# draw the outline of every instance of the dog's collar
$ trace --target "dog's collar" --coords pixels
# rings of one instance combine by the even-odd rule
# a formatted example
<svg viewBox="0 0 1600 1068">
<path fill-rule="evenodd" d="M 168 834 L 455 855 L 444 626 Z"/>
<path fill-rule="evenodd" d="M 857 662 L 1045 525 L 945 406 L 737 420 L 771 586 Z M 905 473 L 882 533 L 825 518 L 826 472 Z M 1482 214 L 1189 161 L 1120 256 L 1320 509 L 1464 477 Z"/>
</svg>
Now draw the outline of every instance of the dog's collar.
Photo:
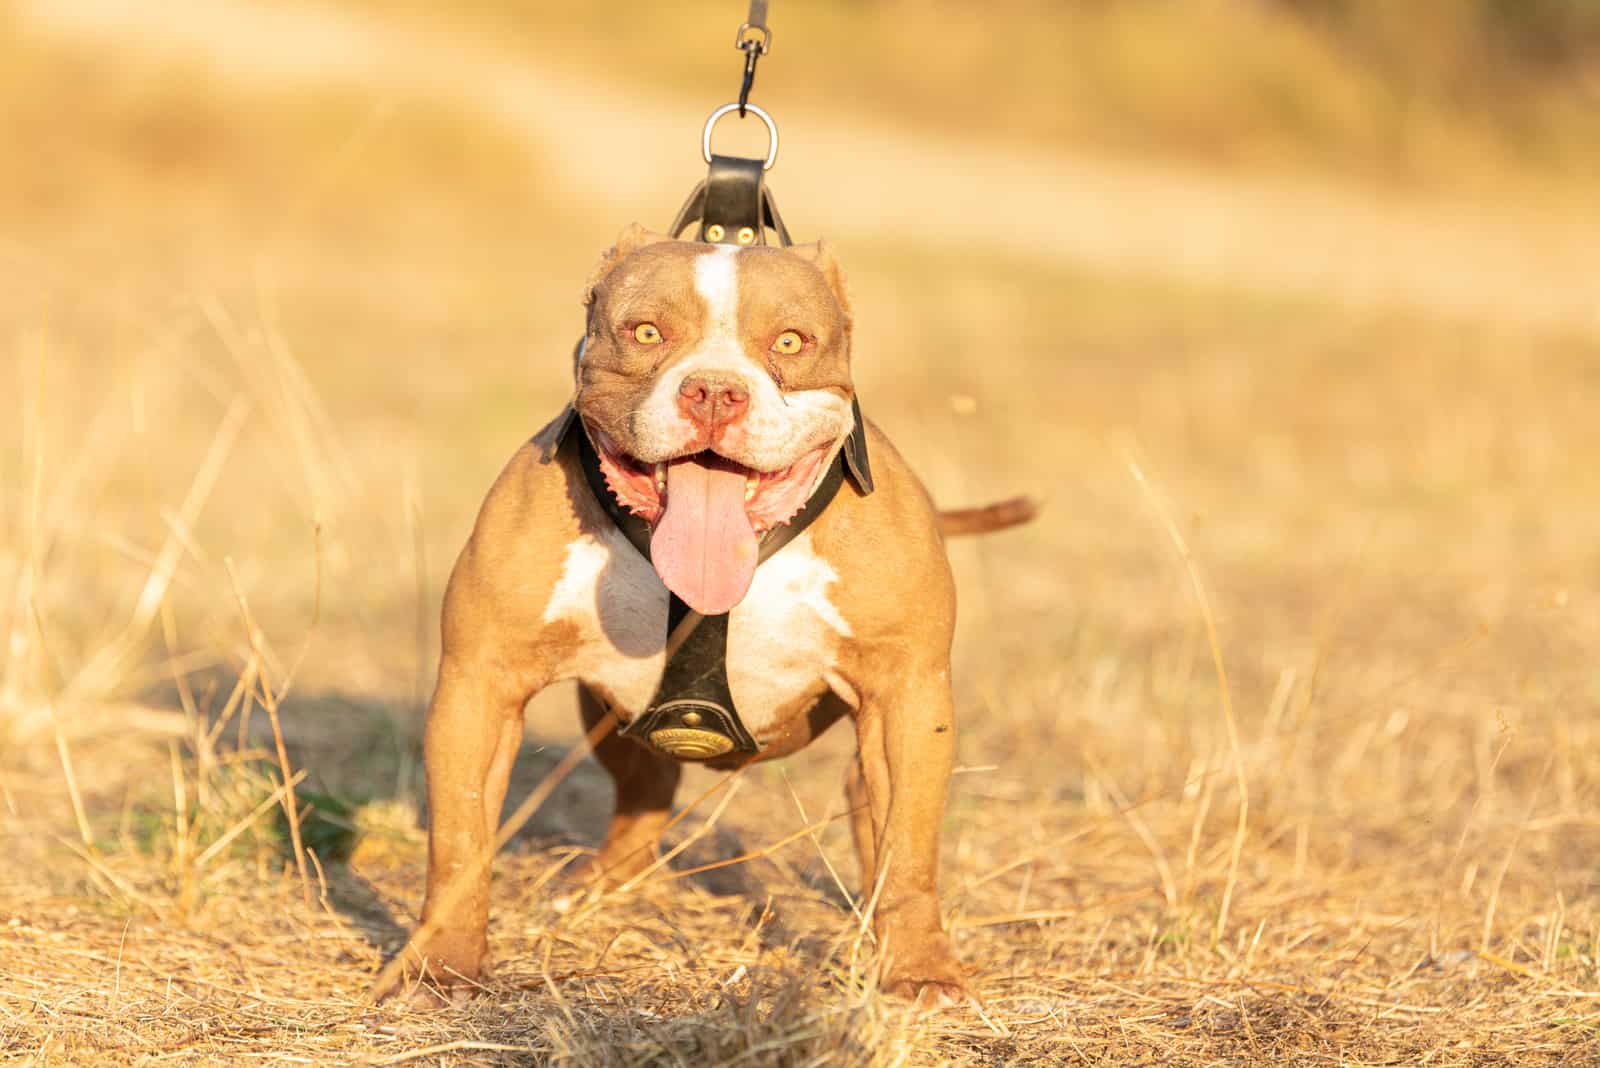
<svg viewBox="0 0 1600 1068">
<path fill-rule="evenodd" d="M 760 748 L 738 716 L 728 683 L 726 663 L 728 613 L 706 617 L 694 612 L 674 593 L 669 600 L 666 661 L 658 690 L 645 712 L 619 731 L 681 760 L 706 760 L 727 756 L 754 755 Z M 865 442 L 865 428 L 857 404 L 854 408 L 855 429 L 832 460 L 802 509 L 788 522 L 769 529 L 760 541 L 758 566 L 803 533 L 832 503 L 847 477 L 863 496 L 873 489 Z M 572 439 L 589 492 L 610 521 L 646 560 L 650 559 L 650 525 L 621 506 L 607 485 L 596 449 L 574 407 L 568 407 L 556 432 L 556 450 Z"/>
</svg>

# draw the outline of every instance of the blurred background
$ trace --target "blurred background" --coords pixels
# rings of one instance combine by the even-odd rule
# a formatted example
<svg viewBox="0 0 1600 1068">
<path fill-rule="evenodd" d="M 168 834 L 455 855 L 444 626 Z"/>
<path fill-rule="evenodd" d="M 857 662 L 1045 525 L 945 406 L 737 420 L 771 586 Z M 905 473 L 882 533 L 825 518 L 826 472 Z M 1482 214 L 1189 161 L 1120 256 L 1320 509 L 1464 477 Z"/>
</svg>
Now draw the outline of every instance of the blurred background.
<svg viewBox="0 0 1600 1068">
<path fill-rule="evenodd" d="M 1035 493 L 1045 512 L 1030 528 L 951 546 L 964 606 L 956 660 L 963 764 L 947 830 L 946 884 L 1041 907 L 1151 889 L 1151 900 L 1118 908 L 1135 948 L 1148 928 L 1247 934 L 1289 895 L 1381 886 L 1394 897 L 1313 914 L 1335 944 L 1378 938 L 1364 965 L 1382 976 L 1456 943 L 1522 962 L 1539 946 L 1538 974 L 1594 988 L 1600 743 L 1596 714 L 1600 521 L 1600 5 L 1584 0 L 1000 0 L 980 5 L 903 0 L 777 3 L 753 99 L 776 116 L 783 149 L 769 180 L 796 239 L 833 241 L 853 284 L 860 397 L 945 506 Z M 420 717 L 435 667 L 438 602 L 452 561 L 498 468 L 567 398 L 582 279 L 626 223 L 664 228 L 701 174 L 701 123 L 737 91 L 739 2 L 622 5 L 224 0 L 13 0 L 0 9 L 0 412 L 0 766 L 7 795 L 0 830 L 42 863 L 0 875 L 21 901 L 115 897 L 53 837 L 64 834 L 145 896 L 234 884 L 182 864 L 273 787 L 270 767 L 240 796 L 200 788 L 219 760 L 205 736 L 247 666 L 293 684 L 283 728 L 307 786 L 350 812 L 386 803 L 393 864 L 363 870 L 415 906 Z M 796 823 L 787 780 L 814 813 L 835 805 L 845 734 L 758 774 L 729 818 L 736 829 Z M 606 789 L 596 775 L 538 828 L 542 838 L 593 844 Z M 577 737 L 569 690 L 535 702 L 528 761 Z M 1242 748 L 1230 746 L 1205 627 L 1180 544 L 1208 592 Z M 993 863 L 1091 825 L 1101 843 L 980 884 Z M 984 927 L 963 952 L 1024 962 L 1037 937 Z M 755 122 L 719 126 L 719 149 L 760 151 Z M 1241 778 L 1251 797 L 1242 865 L 1230 859 Z M 1128 799 L 1146 799 L 1142 829 L 1116 816 Z M 1015 838 L 975 833 L 1000 812 Z M 1388 918 L 1379 939 L 1360 916 L 1368 905 Z M 170 764 L 190 790 L 174 812 Z"/>
<path fill-rule="evenodd" d="M 1314 544 L 1365 545 L 1365 567 L 1457 565 L 1475 581 L 1529 581 L 1502 569 L 1582 541 L 1587 349 L 1597 318 L 1593 178 L 1600 157 L 1600 12 L 1580 0 L 986 4 L 805 3 L 774 19 L 779 41 L 754 98 L 778 114 L 784 151 L 770 180 L 798 237 L 839 244 L 862 304 L 857 372 L 870 409 L 900 441 L 941 501 L 1036 491 L 1052 501 L 1051 517 L 992 561 L 1016 558 L 1018 546 L 1053 544 L 1053 580 L 1007 589 L 1006 615 L 1085 595 L 1131 549 L 1127 518 L 1104 514 L 1129 488 L 1107 432 L 1136 435 L 1168 480 L 1208 480 L 1201 494 L 1179 498 L 1215 524 L 1256 528 L 1276 540 L 1259 577 L 1325 564 Z M 255 607 L 290 624 L 312 582 L 313 520 L 321 521 L 328 572 L 325 636 L 342 686 L 380 690 L 432 668 L 410 641 L 370 639 L 435 596 L 485 487 L 513 448 L 561 404 L 569 385 L 563 353 L 581 327 L 578 287 L 598 253 L 631 220 L 663 228 L 697 177 L 703 115 L 736 89 L 728 4 L 682 4 L 646 9 L 357 1 L 308 5 L 195 4 L 159 14 L 108 0 L 13 4 L 4 25 L 1 99 L 14 146 L 1 190 L 8 388 L 18 402 L 5 453 L 5 516 L 9 544 L 48 539 L 64 555 L 111 539 L 124 552 L 71 558 L 72 582 L 36 583 L 44 618 L 61 620 L 63 672 L 117 626 L 114 597 L 145 588 L 139 553 L 156 554 L 177 525 L 195 534 L 171 570 L 193 638 L 234 626 L 231 599 L 215 597 L 216 568 L 231 554 L 248 582 L 275 591 Z M 220 427 L 230 428 L 222 464 L 178 525 L 177 511 Z M 761 132 L 725 122 L 719 148 L 759 152 Z M 1456 508 L 1461 524 L 1428 539 L 1403 528 Z M 1061 541 L 1070 526 L 1103 531 L 1106 545 Z M 31 567 L 67 571 L 35 543 Z"/>
</svg>

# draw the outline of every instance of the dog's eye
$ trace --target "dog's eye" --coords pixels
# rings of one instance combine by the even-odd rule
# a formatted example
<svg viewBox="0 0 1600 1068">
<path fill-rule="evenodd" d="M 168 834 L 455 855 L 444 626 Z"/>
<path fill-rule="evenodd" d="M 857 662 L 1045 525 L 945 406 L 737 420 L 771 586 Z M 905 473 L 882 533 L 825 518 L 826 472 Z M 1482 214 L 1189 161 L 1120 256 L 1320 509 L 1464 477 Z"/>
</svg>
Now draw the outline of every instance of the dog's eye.
<svg viewBox="0 0 1600 1068">
<path fill-rule="evenodd" d="M 648 322 L 639 323 L 634 329 L 633 334 L 638 342 L 648 345 L 660 344 L 664 339 L 662 333 L 655 324 Z"/>
<path fill-rule="evenodd" d="M 796 355 L 804 348 L 804 339 L 798 332 L 790 330 L 782 333 L 777 337 L 771 347 L 774 352 L 785 355 Z"/>
</svg>

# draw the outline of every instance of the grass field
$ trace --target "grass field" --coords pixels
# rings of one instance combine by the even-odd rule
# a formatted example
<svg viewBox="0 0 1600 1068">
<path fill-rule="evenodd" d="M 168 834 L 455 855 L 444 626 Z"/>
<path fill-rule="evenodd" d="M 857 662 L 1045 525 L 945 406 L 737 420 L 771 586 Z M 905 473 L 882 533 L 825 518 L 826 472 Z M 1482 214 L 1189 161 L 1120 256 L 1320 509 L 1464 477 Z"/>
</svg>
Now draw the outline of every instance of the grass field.
<svg viewBox="0 0 1600 1068">
<path fill-rule="evenodd" d="M 160 21 L 91 0 L 52 0 L 0 18 L 0 106 L 13 147 L 0 181 L 0 984 L 0 1057 L 19 1064 L 1595 1064 L 1600 1055 L 1600 525 L 1600 303 L 1594 285 L 1600 221 L 1564 150 L 1507 159 L 1506 139 L 1442 121 L 1411 143 L 1422 174 L 1464 159 L 1504 161 L 1491 180 L 1416 184 L 1323 174 L 1309 150 L 1286 176 L 1272 136 L 1239 135 L 1237 152 L 1120 144 L 1067 122 L 1031 144 L 1011 127 L 973 148 L 974 117 L 801 79 L 805 22 L 778 42 L 769 97 L 789 145 L 771 179 L 797 237 L 829 236 L 852 278 L 862 401 L 948 506 L 1028 491 L 1045 502 L 1031 527 L 950 546 L 963 604 L 955 667 L 961 750 L 943 840 L 943 901 L 982 1007 L 927 1014 L 876 995 L 843 822 L 841 782 L 847 732 L 720 787 L 678 824 L 674 865 L 627 894 L 576 900 L 551 883 L 561 862 L 598 842 L 610 790 L 598 767 L 580 764 L 498 860 L 491 938 L 498 969 L 479 997 L 432 1015 L 371 1007 L 365 987 L 414 921 L 423 878 L 420 736 L 444 576 L 499 465 L 564 401 L 581 284 L 594 258 L 630 220 L 664 227 L 698 171 L 698 125 L 733 75 L 702 88 L 696 60 L 613 75 L 592 29 L 553 15 L 547 33 L 421 22 L 426 9 L 179 3 Z M 534 701 L 510 803 L 526 798 L 580 737 L 570 690 Z M 281 805 L 284 762 L 292 768 L 312 862 L 302 885 Z M 691 773 L 685 805 L 722 779 Z M 965 210 L 1001 199 L 1007 219 Z"/>
</svg>

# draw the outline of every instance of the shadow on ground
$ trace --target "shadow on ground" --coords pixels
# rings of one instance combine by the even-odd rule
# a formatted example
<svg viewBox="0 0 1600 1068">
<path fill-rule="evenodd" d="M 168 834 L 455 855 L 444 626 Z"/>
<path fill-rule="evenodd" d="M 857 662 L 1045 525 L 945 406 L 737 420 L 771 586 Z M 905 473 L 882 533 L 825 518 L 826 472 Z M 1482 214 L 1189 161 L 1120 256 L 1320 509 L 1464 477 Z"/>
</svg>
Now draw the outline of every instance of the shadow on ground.
<svg viewBox="0 0 1600 1068">
<path fill-rule="evenodd" d="M 372 700 L 335 692 L 292 697 L 282 710 L 284 741 L 291 766 L 308 773 L 296 792 L 303 807 L 301 834 L 322 860 L 327 903 L 346 918 L 372 946 L 387 955 L 400 949 L 420 907 L 420 893 L 395 892 L 396 885 L 420 888 L 426 864 L 425 835 L 428 818 L 421 738 L 424 710 L 408 703 Z M 847 913 L 850 901 L 820 861 L 792 867 L 762 856 L 745 862 L 689 874 L 683 882 L 715 898 L 742 899 L 753 919 L 764 915 L 762 941 L 792 941 L 785 902 L 796 894 Z M 497 871 L 505 872 L 509 857 L 538 853 L 558 859 L 561 854 L 591 850 L 603 839 L 614 796 L 609 776 L 592 760 L 582 760 L 515 834 L 497 861 Z M 697 835 L 700 814 L 669 832 L 664 849 L 692 838 L 668 866 L 687 871 L 743 856 L 752 848 L 738 832 L 721 823 Z M 502 819 L 515 811 L 570 752 L 574 738 L 555 739 L 529 734 L 516 757 Z M 235 721 L 222 733 L 222 745 L 260 753 L 276 779 L 275 742 L 268 717 L 257 709 L 241 734 Z M 230 693 L 233 679 L 216 678 L 195 689 L 214 694 Z M 152 694 L 151 702 L 180 703 L 177 694 Z M 681 806 L 694 799 L 686 788 L 677 799 Z M 558 880 L 550 895 L 574 885 Z M 287 835 L 282 836 L 283 854 L 289 856 Z"/>
</svg>

